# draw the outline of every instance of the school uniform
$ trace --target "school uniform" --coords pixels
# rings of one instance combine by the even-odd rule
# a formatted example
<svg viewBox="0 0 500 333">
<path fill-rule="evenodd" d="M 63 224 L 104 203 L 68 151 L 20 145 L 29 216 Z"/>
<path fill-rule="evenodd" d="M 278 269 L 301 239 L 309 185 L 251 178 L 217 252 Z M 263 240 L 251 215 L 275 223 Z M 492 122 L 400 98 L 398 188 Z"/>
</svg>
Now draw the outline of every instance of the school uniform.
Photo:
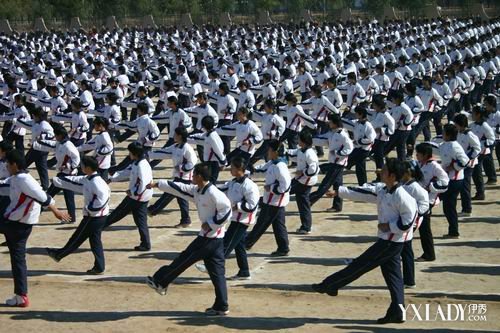
<svg viewBox="0 0 500 333">
<path fill-rule="evenodd" d="M 290 149 L 296 149 L 298 142 L 298 137 L 300 132 L 304 126 L 308 127 L 314 130 L 316 127 L 316 125 L 313 118 L 306 114 L 303 109 L 300 105 L 296 105 L 288 106 L 283 107 L 286 112 L 286 127 L 284 132 L 280 139 L 281 142 L 287 141 L 288 147 Z"/>
<path fill-rule="evenodd" d="M 291 179 L 287 165 L 287 160 L 283 158 L 279 158 L 268 162 L 255 168 L 254 175 L 264 175 L 265 179 L 265 185 L 271 188 L 265 191 L 262 199 L 261 208 L 256 224 L 250 233 L 247 235 L 246 244 L 247 249 L 251 248 L 260 238 L 272 223 L 275 239 L 278 247 L 276 253 L 279 254 L 287 254 L 289 251 L 288 235 L 285 223 L 285 208 L 289 202 L 289 195 L 291 184 Z"/>
<path fill-rule="evenodd" d="M 153 180 L 151 167 L 146 159 L 144 158 L 133 162 L 127 169 L 117 172 L 110 177 L 111 182 L 123 181 L 129 179 L 128 190 L 129 192 L 123 200 L 112 212 L 107 219 L 104 227 L 106 228 L 122 219 L 130 213 L 132 213 L 135 223 L 138 228 L 140 237 L 140 243 L 139 247 L 143 250 L 151 250 L 151 244 L 147 222 L 147 205 L 153 194 L 153 190 L 146 188 Z"/>
<path fill-rule="evenodd" d="M 246 235 L 248 227 L 255 224 L 260 197 L 259 188 L 253 181 L 246 176 L 234 179 L 220 186 L 219 189 L 226 194 L 230 201 L 232 209 L 231 222 L 224 237 L 224 253 L 226 260 L 234 249 L 239 270 L 236 276 L 243 278 L 250 277 L 250 273 L 245 245 L 246 243 Z"/>
<path fill-rule="evenodd" d="M 107 131 L 105 131 L 100 133 L 90 140 L 78 147 L 78 151 L 81 152 L 94 151 L 93 155 L 96 159 L 98 163 L 99 173 L 102 178 L 106 181 L 108 178 L 108 171 L 111 166 L 111 157 L 114 150 L 113 143 L 109 134 Z"/>
<path fill-rule="evenodd" d="M 38 140 L 33 143 L 33 149 L 46 152 L 55 152 L 56 163 L 55 167 L 58 176 L 69 175 L 76 175 L 78 167 L 80 163 L 80 155 L 73 142 L 66 138 L 60 142 L 53 140 Z M 63 189 L 65 203 L 72 222 L 76 222 L 76 211 L 74 197 L 74 192 L 69 190 Z M 50 196 L 54 197 L 61 189 L 51 184 L 47 191 Z"/>
<path fill-rule="evenodd" d="M 431 219 L 432 209 L 440 203 L 440 194 L 444 193 L 448 189 L 449 179 L 447 173 L 435 159 L 430 159 L 425 162 L 420 164 L 420 167 L 424 178 L 420 181 L 420 185 L 427 190 L 429 197 L 429 214 L 423 215 L 419 230 L 421 243 L 423 254 L 419 257 L 427 261 L 434 261 L 436 257 L 435 255 L 433 237 L 431 227 Z"/>
<path fill-rule="evenodd" d="M 215 131 L 209 131 L 211 132 L 193 134 L 189 136 L 188 141 L 189 143 L 198 144 L 203 146 L 203 161 L 210 164 L 211 177 L 210 181 L 213 183 L 216 183 L 219 173 L 219 169 L 227 164 L 227 160 L 224 151 L 224 145 L 219 134 Z"/>
<path fill-rule="evenodd" d="M 185 184 L 190 184 L 192 180 L 192 172 L 198 161 L 196 154 L 192 146 L 187 143 L 180 144 L 174 144 L 152 152 L 151 154 L 151 158 L 160 160 L 168 158 L 172 159 L 173 167 L 173 178 L 175 182 L 181 182 Z M 153 215 L 156 215 L 173 200 L 174 196 L 164 192 L 159 199 L 152 205 L 148 207 L 148 212 Z M 189 214 L 189 204 L 187 200 L 177 197 L 177 202 L 181 212 L 181 217 L 180 224 L 189 225 L 191 221 Z"/>
<path fill-rule="evenodd" d="M 413 151 L 417 136 L 416 132 L 416 128 L 419 122 L 420 116 L 424 110 L 424 106 L 419 96 L 406 96 L 404 103 L 408 106 L 413 114 L 413 118 L 410 131 L 406 141 L 407 147 L 407 151 L 406 156 L 410 158 L 413 156 Z"/>
<path fill-rule="evenodd" d="M 368 156 L 375 141 L 376 133 L 371 123 L 366 120 L 361 121 L 359 120 L 355 120 L 351 121 L 343 119 L 344 126 L 352 131 L 353 135 L 353 139 L 354 149 L 349 156 L 346 168 L 350 169 L 355 166 L 357 181 L 360 186 L 367 182 L 366 167 L 366 159 Z"/>
<path fill-rule="evenodd" d="M 254 153 L 258 144 L 264 139 L 261 131 L 257 125 L 251 120 L 247 120 L 244 122 L 236 122 L 229 125 L 220 127 L 216 130 L 219 135 L 223 137 L 236 137 L 236 149 L 227 155 L 227 163 L 230 164 L 232 159 L 237 157 L 241 157 L 248 161 Z"/>
<path fill-rule="evenodd" d="M 17 174 L 0 181 L 0 195 L 10 197 L 10 203 L 6 209 L 0 222 L 0 232 L 5 235 L 6 240 L 9 251 L 12 269 L 12 274 L 14 281 L 14 294 L 21 296 L 26 296 L 28 292 L 27 278 L 26 249 L 27 242 L 32 230 L 32 226 L 37 223 L 40 215 L 41 207 L 46 207 L 54 204 L 53 198 L 44 191 L 39 184 L 27 171 L 22 171 Z"/>
<path fill-rule="evenodd" d="M 312 187 L 317 183 L 319 170 L 319 160 L 313 147 L 307 147 L 309 148 L 293 149 L 289 149 L 287 153 L 290 158 L 297 160 L 296 173 L 291 183 L 291 187 L 290 194 L 295 194 L 296 200 L 301 222 L 301 226 L 300 229 L 307 232 L 311 232 L 312 221 L 310 195 Z M 296 174 L 300 172 L 300 176 Z"/>
<path fill-rule="evenodd" d="M 410 108 L 403 102 L 399 106 L 395 106 L 389 110 L 390 115 L 392 116 L 395 122 L 395 132 L 390 138 L 384 149 L 384 155 L 386 155 L 395 148 L 397 153 L 397 158 L 402 161 L 406 158 L 406 143 L 407 139 L 412 127 L 413 118 L 413 114 Z"/>
<path fill-rule="evenodd" d="M 425 89 L 418 89 L 418 95 L 424 107 L 423 111 L 420 113 L 420 117 L 415 126 L 414 127 L 415 140 L 421 132 L 423 132 L 425 141 L 430 141 L 431 137 L 431 134 L 429 126 L 429 121 L 433 118 L 435 111 L 439 108 L 443 106 L 444 102 L 443 98 L 439 94 L 435 88 L 431 87 L 429 90 Z"/>
<path fill-rule="evenodd" d="M 263 158 L 267 161 L 267 155 L 268 145 L 271 140 L 275 139 L 279 139 L 283 134 L 285 130 L 286 126 L 286 122 L 278 115 L 273 113 L 269 114 L 265 112 L 254 111 L 252 114 L 253 119 L 260 122 L 261 126 L 260 130 L 262 134 L 263 139 L 262 143 L 257 150 L 256 150 L 248 163 L 249 166 L 253 166 L 257 161 Z"/>
<path fill-rule="evenodd" d="M 5 140 L 12 143 L 17 151 L 18 150 L 24 154 L 24 136 L 26 133 L 25 127 L 16 124 L 18 119 L 26 121 L 32 120 L 28 111 L 25 106 L 19 106 L 21 107 L 16 107 L 13 111 L 5 115 L 0 116 L 0 121 L 11 121 L 12 123 L 10 129 L 6 135 Z"/>
<path fill-rule="evenodd" d="M 454 141 L 444 142 L 439 146 L 439 148 L 443 169 L 449 167 L 448 176 L 450 180 L 448 184 L 447 191 L 442 194 L 441 197 L 443 201 L 443 211 L 449 224 L 448 235 L 453 236 L 459 236 L 458 217 L 456 209 L 457 198 L 461 188 L 463 187 L 463 170 L 470 161 L 462 147 L 458 142 Z"/>
<path fill-rule="evenodd" d="M 78 113 L 74 113 L 66 115 L 67 114 L 59 114 L 52 117 L 52 121 L 71 122 L 71 129 L 69 137 L 71 141 L 77 147 L 83 144 L 87 138 L 87 134 L 89 131 L 90 126 L 86 115 L 82 110 Z"/>
<path fill-rule="evenodd" d="M 384 165 L 384 153 L 386 144 L 389 142 L 390 138 L 395 132 L 395 123 L 394 119 L 389 112 L 385 110 L 381 112 L 377 112 L 371 121 L 372 126 L 376 131 L 376 135 L 375 139 L 374 144 L 371 151 L 373 154 L 375 165 L 377 170 L 381 170 Z"/>
<path fill-rule="evenodd" d="M 488 114 L 487 122 L 494 131 L 496 140 L 495 143 L 495 148 L 494 148 L 497 159 L 497 160 L 500 164 L 500 111 L 496 111 Z"/>
<path fill-rule="evenodd" d="M 471 130 L 467 129 L 463 132 L 460 132 L 457 137 L 457 141 L 462 147 L 469 158 L 469 162 L 464 170 L 464 183 L 460 191 L 461 203 L 462 209 L 462 213 L 472 213 L 471 192 L 471 182 L 473 171 L 475 167 L 478 163 L 478 157 L 481 151 L 481 144 L 479 139 Z"/>
<path fill-rule="evenodd" d="M 413 225 L 413 231 L 414 233 L 420 226 L 425 215 L 430 214 L 429 194 L 417 181 L 413 180 L 403 184 L 402 186 L 411 197 L 415 199 L 417 206 L 418 215 Z M 403 280 L 405 286 L 415 286 L 414 252 L 412 246 L 412 238 L 404 243 L 403 248 L 401 253 L 402 263 Z"/>
<path fill-rule="evenodd" d="M 416 202 L 399 183 L 389 190 L 383 183 L 379 183 L 374 186 L 354 187 L 339 187 L 338 193 L 340 197 L 358 201 L 364 201 L 377 203 L 379 223 L 388 223 L 390 230 L 386 232 L 378 230 L 378 240 L 362 254 L 354 260 L 345 268 L 327 277 L 318 285 L 312 285 L 319 292 L 335 295 L 339 289 L 349 284 L 380 265 L 382 273 L 391 295 L 391 303 L 384 318 L 402 320 L 402 312 L 399 305 L 404 305 L 404 284 L 401 271 L 401 252 L 405 241 L 411 240 L 413 236 L 413 224 L 418 214 Z"/>
<path fill-rule="evenodd" d="M 481 150 L 477 159 L 477 163 L 474 167 L 472 176 L 476 189 L 476 197 L 484 197 L 484 192 L 483 167 L 488 178 L 488 181 L 496 183 L 496 172 L 493 161 L 491 150 L 494 146 L 495 142 L 495 135 L 493 130 L 485 120 L 480 122 L 473 122 L 470 126 L 470 130 L 479 138 L 481 146 Z"/>
<path fill-rule="evenodd" d="M 83 194 L 84 201 L 83 206 L 83 219 L 64 247 L 56 250 L 52 249 L 48 250 L 58 262 L 75 251 L 89 238 L 91 250 L 95 259 L 93 267 L 97 273 L 105 271 L 105 263 L 104 252 L 101 239 L 101 233 L 109 213 L 109 208 L 110 190 L 105 180 L 96 172 L 94 173 L 88 176 L 69 176 L 63 175 L 55 177 L 53 180 L 55 186 L 61 188 L 77 193 Z"/>
<path fill-rule="evenodd" d="M 165 288 L 183 272 L 188 268 L 199 260 L 203 260 L 215 289 L 216 298 L 212 308 L 218 311 L 227 311 L 228 307 L 227 286 L 226 287 L 225 268 L 224 243 L 223 239 L 225 235 L 225 225 L 231 218 L 231 203 L 227 196 L 218 189 L 211 182 L 201 188 L 195 185 L 188 185 L 183 183 L 160 180 L 157 185 L 160 190 L 193 202 L 196 204 L 198 214 L 202 227 L 198 235 L 178 257 L 172 261 L 170 265 L 161 267 L 152 277 L 155 283 Z"/>
<path fill-rule="evenodd" d="M 224 96 L 219 95 L 217 98 L 217 111 L 219 120 L 218 123 L 218 127 L 229 126 L 233 121 L 233 117 L 237 110 L 237 103 L 232 95 L 228 94 Z M 224 154 L 230 154 L 230 143 L 232 138 L 225 135 L 222 139 L 224 146 Z"/>
</svg>

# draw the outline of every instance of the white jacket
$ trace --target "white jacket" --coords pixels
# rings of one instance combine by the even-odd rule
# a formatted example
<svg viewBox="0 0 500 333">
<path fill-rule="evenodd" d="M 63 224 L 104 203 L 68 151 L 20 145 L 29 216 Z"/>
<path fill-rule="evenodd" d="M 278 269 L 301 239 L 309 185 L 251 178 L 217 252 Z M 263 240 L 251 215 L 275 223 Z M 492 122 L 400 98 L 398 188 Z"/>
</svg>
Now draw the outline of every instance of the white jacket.
<svg viewBox="0 0 500 333">
<path fill-rule="evenodd" d="M 319 170 L 319 161 L 315 150 L 311 147 L 304 149 L 289 149 L 288 154 L 292 160 L 296 160 L 297 164 L 296 169 L 297 172 L 302 172 L 300 176 L 295 175 L 295 179 L 302 184 L 308 186 L 313 186 L 317 183 Z"/>
<path fill-rule="evenodd" d="M 238 121 L 229 125 L 220 127 L 216 130 L 219 135 L 224 136 L 236 136 L 236 147 L 239 149 L 252 155 L 256 149 L 256 145 L 263 141 L 263 136 L 261 131 L 257 125 L 251 120 L 247 120 L 246 122 L 242 123 Z M 249 143 L 243 143 L 247 141 Z"/>
<path fill-rule="evenodd" d="M 423 174 L 423 178 L 420 184 L 423 188 L 427 190 L 429 194 L 429 201 L 432 208 L 440 202 L 439 193 L 445 193 L 448 187 L 449 178 L 446 172 L 436 160 L 431 159 L 420 165 L 421 170 Z"/>
<path fill-rule="evenodd" d="M 280 159 L 269 161 L 262 165 L 255 167 L 255 176 L 265 176 L 265 186 L 270 186 L 270 191 L 264 190 L 263 203 L 269 205 L 279 207 L 285 207 L 289 202 L 289 195 L 291 184 L 291 179 L 287 164 L 283 159 L 279 158 Z"/>
<path fill-rule="evenodd" d="M 360 148 L 366 151 L 370 151 L 374 143 L 376 137 L 376 133 L 371 123 L 368 121 L 361 122 L 357 120 L 350 120 L 342 119 L 346 129 L 350 130 L 353 134 L 353 142 L 355 148 Z"/>
<path fill-rule="evenodd" d="M 257 212 L 260 195 L 258 185 L 246 176 L 240 178 L 236 178 L 220 186 L 219 189 L 224 192 L 231 202 L 232 208 L 232 221 L 242 223 L 246 225 L 253 225 L 256 221 Z"/>
<path fill-rule="evenodd" d="M 174 144 L 154 151 L 149 154 L 150 160 L 159 159 L 164 159 L 171 158 L 173 163 L 173 177 L 178 178 L 185 180 L 192 181 L 192 174 L 194 167 L 197 163 L 198 160 L 195 152 L 192 146 L 187 143 L 183 144 Z"/>
<path fill-rule="evenodd" d="M 33 149 L 41 151 L 51 152 L 55 152 L 56 162 L 56 170 L 63 173 L 67 175 L 73 175 L 77 173 L 77 169 L 80 163 L 80 155 L 77 148 L 75 146 L 70 140 L 67 139 L 60 142 L 53 140 L 39 140 L 33 143 Z"/>
<path fill-rule="evenodd" d="M 347 165 L 348 157 L 354 148 L 353 143 L 348 134 L 346 130 L 341 128 L 334 131 L 330 131 L 326 133 L 313 137 L 313 144 L 320 146 L 329 146 L 329 162 L 340 165 L 345 166 Z"/>
<path fill-rule="evenodd" d="M 101 169 L 109 169 L 111 165 L 111 158 L 114 148 L 113 143 L 109 134 L 107 131 L 105 131 L 98 134 L 90 140 L 78 147 L 79 152 L 93 151 L 94 152 L 93 156 L 97 159 L 98 163 L 98 167 Z"/>
<path fill-rule="evenodd" d="M 142 160 L 135 161 L 127 168 L 123 170 L 117 172 L 109 178 L 111 182 L 116 182 L 123 181 L 129 179 L 128 189 L 130 193 L 129 197 L 134 200 L 142 202 L 146 202 L 150 200 L 153 194 L 153 190 L 146 188 L 153 180 L 151 167 L 146 159 L 140 159 Z"/>
<path fill-rule="evenodd" d="M 73 191 L 73 192 L 83 194 L 84 199 L 83 210 L 83 215 L 86 216 L 96 217 L 107 216 L 109 213 L 110 187 L 96 172 L 89 176 L 62 176 L 53 178 L 54 185 L 61 188 Z"/>
<path fill-rule="evenodd" d="M 418 229 L 421 224 L 423 220 L 423 216 L 429 212 L 430 207 L 429 198 L 429 194 L 419 183 L 413 180 L 403 184 L 403 188 L 408 192 L 408 194 L 416 200 L 418 212 L 418 216 L 414 224 L 414 231 Z"/>
<path fill-rule="evenodd" d="M 284 120 L 280 116 L 276 114 L 268 114 L 264 112 L 254 111 L 252 114 L 254 120 L 261 122 L 261 131 L 264 140 L 279 139 L 283 134 L 285 130 L 286 124 Z"/>
<path fill-rule="evenodd" d="M 393 135 L 395 130 L 395 122 L 393 118 L 388 111 L 382 112 L 376 112 L 371 122 L 374 129 L 380 129 L 380 133 L 376 133 L 375 139 L 386 142 L 389 141 L 391 135 Z"/>
<path fill-rule="evenodd" d="M 461 145 L 456 141 L 450 141 L 448 142 L 444 142 L 439 146 L 439 150 L 441 158 L 443 169 L 446 169 L 447 167 L 451 167 L 451 171 L 448 171 L 448 176 L 450 180 L 462 180 L 464 175 L 463 174 L 463 169 L 469 164 L 469 159 Z"/>
<path fill-rule="evenodd" d="M 493 130 L 487 122 L 473 122 L 470 126 L 470 130 L 479 138 L 481 146 L 481 150 L 480 155 L 488 155 L 491 151 L 491 147 L 493 147 L 495 143 L 495 135 Z"/>
<path fill-rule="evenodd" d="M 187 142 L 194 144 L 201 145 L 204 147 L 203 154 L 203 161 L 208 162 L 213 161 L 217 161 L 221 167 L 226 164 L 226 157 L 224 153 L 224 146 L 219 134 L 215 131 L 204 133 L 198 133 L 190 135 Z"/>
<path fill-rule="evenodd" d="M 458 133 L 457 140 L 462 147 L 469 158 L 470 159 L 469 164 L 466 166 L 472 168 L 477 164 L 477 158 L 481 151 L 481 144 L 479 138 L 470 130 L 468 129 L 462 133 Z"/>
</svg>

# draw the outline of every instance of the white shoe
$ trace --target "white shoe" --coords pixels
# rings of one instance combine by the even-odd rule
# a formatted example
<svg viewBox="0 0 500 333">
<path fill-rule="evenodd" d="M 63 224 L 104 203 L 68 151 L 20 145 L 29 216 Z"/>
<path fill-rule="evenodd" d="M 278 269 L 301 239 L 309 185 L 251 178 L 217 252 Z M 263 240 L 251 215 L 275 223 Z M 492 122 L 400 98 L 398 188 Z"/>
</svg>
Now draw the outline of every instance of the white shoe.
<svg viewBox="0 0 500 333">
<path fill-rule="evenodd" d="M 148 276 L 146 279 L 146 282 L 149 287 L 153 289 L 159 294 L 163 296 L 166 295 L 167 291 L 167 288 L 162 287 L 158 284 L 156 283 L 152 277 Z"/>
<path fill-rule="evenodd" d="M 405 285 L 404 288 L 407 289 L 415 289 L 416 287 L 416 285 Z"/>
<path fill-rule="evenodd" d="M 205 265 L 201 263 L 197 263 L 196 265 L 195 263 L 195 268 L 199 271 L 203 273 L 208 273 L 208 271 Z"/>
<path fill-rule="evenodd" d="M 6 300 L 6 305 L 16 307 L 28 307 L 29 305 L 29 300 L 27 296 L 25 296 L 15 295 L 13 298 L 9 299 Z"/>
</svg>

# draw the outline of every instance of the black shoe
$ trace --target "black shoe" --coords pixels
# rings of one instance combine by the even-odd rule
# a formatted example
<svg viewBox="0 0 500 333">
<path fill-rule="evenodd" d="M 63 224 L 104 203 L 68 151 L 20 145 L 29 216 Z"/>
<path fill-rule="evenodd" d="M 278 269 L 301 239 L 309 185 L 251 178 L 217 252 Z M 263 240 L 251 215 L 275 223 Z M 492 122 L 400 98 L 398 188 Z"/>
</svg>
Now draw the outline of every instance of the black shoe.
<svg viewBox="0 0 500 333">
<path fill-rule="evenodd" d="M 425 258 L 422 256 L 417 258 L 416 257 L 415 262 L 430 262 L 435 261 L 435 257 L 434 259 L 429 259 Z"/>
<path fill-rule="evenodd" d="M 481 201 L 485 200 L 485 195 L 483 194 L 477 194 L 470 199 L 476 201 Z"/>
<path fill-rule="evenodd" d="M 105 272 L 97 269 L 98 268 L 93 267 L 92 269 L 86 271 L 87 274 L 92 275 L 101 275 Z"/>
<path fill-rule="evenodd" d="M 331 290 L 327 288 L 322 284 L 321 283 L 319 284 L 312 284 L 312 286 L 311 286 L 314 291 L 322 294 L 326 294 L 330 296 L 337 296 L 338 294 L 338 290 Z"/>
<path fill-rule="evenodd" d="M 488 180 L 485 184 L 486 185 L 497 185 L 497 180 L 490 180 L 492 179 Z"/>
<path fill-rule="evenodd" d="M 8 246 L 6 241 L 2 243 L 1 242 L 0 246 Z"/>
<path fill-rule="evenodd" d="M 46 248 L 47 253 L 51 259 L 52 258 L 55 262 L 60 262 L 60 260 L 57 256 L 57 251 L 54 249 L 50 248 Z"/>
<path fill-rule="evenodd" d="M 135 249 L 133 250 L 137 251 L 141 251 L 146 252 L 152 250 L 150 249 L 152 248 L 148 247 L 141 245 L 140 245 L 133 248 Z"/>
<path fill-rule="evenodd" d="M 444 236 L 443 234 L 443 239 L 458 239 L 461 237 L 457 234 L 458 235 L 446 234 Z"/>
<path fill-rule="evenodd" d="M 396 323 L 404 323 L 404 321 L 402 318 L 398 317 L 391 317 L 385 316 L 385 317 L 377 319 L 377 324 L 381 324 Z"/>
<path fill-rule="evenodd" d="M 270 255 L 274 257 L 283 257 L 288 256 L 289 251 L 285 251 L 277 250 L 273 252 Z"/>
</svg>

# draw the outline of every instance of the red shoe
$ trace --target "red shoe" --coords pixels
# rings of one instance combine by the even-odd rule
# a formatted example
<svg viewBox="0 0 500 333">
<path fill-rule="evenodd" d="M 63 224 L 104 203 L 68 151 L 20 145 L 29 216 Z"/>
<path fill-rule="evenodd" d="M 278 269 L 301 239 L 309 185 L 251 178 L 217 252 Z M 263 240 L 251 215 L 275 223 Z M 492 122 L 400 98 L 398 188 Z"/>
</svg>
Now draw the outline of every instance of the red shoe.
<svg viewBox="0 0 500 333">
<path fill-rule="evenodd" d="M 13 298 L 9 299 L 6 300 L 6 304 L 9 306 L 16 307 L 28 307 L 30 304 L 29 299 L 27 295 L 15 295 Z"/>
</svg>

